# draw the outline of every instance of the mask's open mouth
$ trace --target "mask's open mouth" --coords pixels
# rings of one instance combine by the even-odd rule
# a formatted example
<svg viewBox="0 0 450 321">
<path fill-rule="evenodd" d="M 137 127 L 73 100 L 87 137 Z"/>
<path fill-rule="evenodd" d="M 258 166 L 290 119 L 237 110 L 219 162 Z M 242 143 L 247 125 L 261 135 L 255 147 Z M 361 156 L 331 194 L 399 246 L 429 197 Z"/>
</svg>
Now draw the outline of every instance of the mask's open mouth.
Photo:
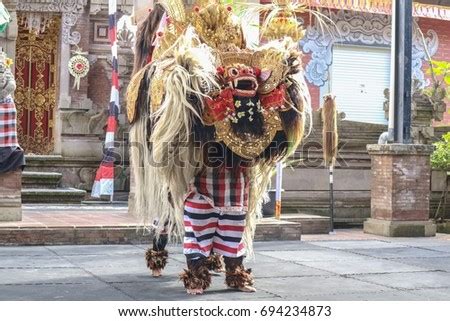
<svg viewBox="0 0 450 321">
<path fill-rule="evenodd" d="M 241 78 L 236 78 L 233 82 L 232 80 L 232 85 L 236 95 L 246 97 L 252 97 L 256 95 L 256 92 L 258 88 L 258 84 L 255 78 L 251 77 L 239 77 Z"/>
</svg>

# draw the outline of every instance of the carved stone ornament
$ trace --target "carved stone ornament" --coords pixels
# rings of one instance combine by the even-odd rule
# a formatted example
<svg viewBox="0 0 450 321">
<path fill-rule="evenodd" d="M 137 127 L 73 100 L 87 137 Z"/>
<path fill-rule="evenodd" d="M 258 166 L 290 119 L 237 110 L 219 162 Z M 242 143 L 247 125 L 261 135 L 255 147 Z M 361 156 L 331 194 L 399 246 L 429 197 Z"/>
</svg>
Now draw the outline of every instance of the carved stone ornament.
<svg viewBox="0 0 450 321">
<path fill-rule="evenodd" d="M 390 16 L 378 14 L 340 10 L 336 12 L 331 12 L 325 11 L 322 13 L 326 15 L 333 21 L 333 25 L 328 28 L 322 28 L 318 25 L 308 26 L 305 38 L 299 42 L 305 53 L 311 53 L 311 59 L 305 68 L 307 81 L 317 86 L 323 86 L 328 79 L 328 72 L 329 68 L 332 63 L 332 50 L 335 43 L 376 46 L 390 46 L 391 40 L 391 20 Z M 414 28 L 413 35 L 413 43 L 412 62 L 413 78 L 416 79 L 425 87 L 426 83 L 422 68 L 423 61 L 427 59 L 422 38 L 417 28 Z M 426 45 L 431 56 L 433 56 L 437 51 L 439 44 L 437 33 L 431 29 L 427 31 L 425 41 Z"/>
<path fill-rule="evenodd" d="M 27 11 L 50 12 L 62 12 L 79 13 L 83 9 L 87 2 L 87 0 L 20 0 L 17 6 L 17 11 Z"/>
<path fill-rule="evenodd" d="M 87 0 L 21 0 L 17 5 L 17 11 L 28 12 L 35 14 L 43 13 L 43 14 L 51 12 L 62 13 L 62 38 L 64 43 L 70 45 L 77 45 L 80 41 L 81 36 L 79 32 L 71 32 L 71 28 L 76 24 L 77 20 L 87 3 Z"/>
</svg>

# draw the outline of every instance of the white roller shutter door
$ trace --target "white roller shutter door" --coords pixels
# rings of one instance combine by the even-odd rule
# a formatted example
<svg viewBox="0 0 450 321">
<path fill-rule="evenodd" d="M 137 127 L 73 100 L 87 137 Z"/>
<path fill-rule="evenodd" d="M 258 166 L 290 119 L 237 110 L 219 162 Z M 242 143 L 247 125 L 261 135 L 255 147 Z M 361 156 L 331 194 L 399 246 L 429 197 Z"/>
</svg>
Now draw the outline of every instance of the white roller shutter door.
<svg viewBox="0 0 450 321">
<path fill-rule="evenodd" d="M 336 99 L 339 111 L 345 112 L 347 120 L 371 123 L 386 124 L 383 108 L 384 98 L 384 90 L 389 87 L 390 57 L 390 52 L 389 48 L 377 48 L 361 46 L 354 46 L 336 45 L 333 50 L 333 63 L 331 68 L 330 87 L 332 93 L 336 95 Z"/>
</svg>

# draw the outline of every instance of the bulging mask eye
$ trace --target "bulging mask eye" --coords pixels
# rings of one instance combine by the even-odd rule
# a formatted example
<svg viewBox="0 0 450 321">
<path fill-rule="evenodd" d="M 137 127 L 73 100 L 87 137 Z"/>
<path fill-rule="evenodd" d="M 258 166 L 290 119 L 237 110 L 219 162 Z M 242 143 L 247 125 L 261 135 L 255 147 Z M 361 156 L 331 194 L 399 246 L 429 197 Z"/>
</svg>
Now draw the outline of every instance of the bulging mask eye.
<svg viewBox="0 0 450 321">
<path fill-rule="evenodd" d="M 237 68 L 230 68 L 228 71 L 229 75 L 235 77 L 239 75 L 239 72 Z"/>
</svg>

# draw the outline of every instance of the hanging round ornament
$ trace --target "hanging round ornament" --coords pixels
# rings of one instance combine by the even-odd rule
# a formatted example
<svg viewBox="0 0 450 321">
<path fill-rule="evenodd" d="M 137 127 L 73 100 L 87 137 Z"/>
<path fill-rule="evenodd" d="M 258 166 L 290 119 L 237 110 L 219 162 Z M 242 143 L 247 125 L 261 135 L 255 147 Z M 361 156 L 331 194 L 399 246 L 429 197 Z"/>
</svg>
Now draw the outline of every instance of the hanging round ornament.
<svg viewBox="0 0 450 321">
<path fill-rule="evenodd" d="M 84 78 L 88 74 L 90 67 L 90 65 L 89 61 L 84 55 L 88 54 L 87 53 L 83 53 L 79 48 L 74 52 L 74 56 L 71 57 L 68 63 L 69 73 L 75 78 L 74 85 L 73 87 L 79 90 L 79 89 L 81 78 Z"/>
</svg>

